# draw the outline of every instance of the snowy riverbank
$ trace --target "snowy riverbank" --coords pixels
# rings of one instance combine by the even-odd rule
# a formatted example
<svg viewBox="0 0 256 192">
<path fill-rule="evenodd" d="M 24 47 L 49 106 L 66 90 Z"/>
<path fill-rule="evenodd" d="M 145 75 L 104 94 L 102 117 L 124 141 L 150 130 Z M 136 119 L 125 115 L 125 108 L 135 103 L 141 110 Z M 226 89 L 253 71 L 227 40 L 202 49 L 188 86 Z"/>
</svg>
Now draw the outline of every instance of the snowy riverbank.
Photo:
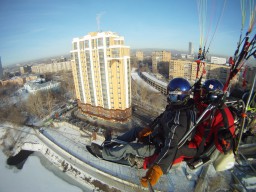
<svg viewBox="0 0 256 192">
<path fill-rule="evenodd" d="M 39 157 L 34 155 L 30 156 L 26 162 L 22 170 L 20 170 L 15 167 L 8 166 L 5 162 L 6 162 L 7 158 L 0 150 L 0 161 L 2 162 L 0 165 L 0 181 L 1 179 L 0 187 L 0 191 L 5 192 L 12 192 L 16 191 L 23 192 L 46 192 L 44 191 L 51 192 L 61 191 L 78 192 L 84 191 L 76 186 L 75 186 L 68 183 L 55 174 L 51 171 L 45 168 L 42 164 Z"/>
</svg>

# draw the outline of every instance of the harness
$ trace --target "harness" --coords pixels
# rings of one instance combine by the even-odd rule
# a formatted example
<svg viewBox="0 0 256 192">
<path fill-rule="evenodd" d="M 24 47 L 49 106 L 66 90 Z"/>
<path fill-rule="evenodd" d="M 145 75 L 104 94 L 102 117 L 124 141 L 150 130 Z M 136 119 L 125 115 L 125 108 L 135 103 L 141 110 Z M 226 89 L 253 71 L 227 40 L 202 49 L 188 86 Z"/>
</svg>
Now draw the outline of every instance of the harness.
<svg viewBox="0 0 256 192">
<path fill-rule="evenodd" d="M 190 162 L 191 162 L 198 158 L 203 152 L 205 148 L 205 144 L 206 140 L 208 137 L 210 133 L 213 120 L 213 119 L 216 109 L 215 109 L 211 111 L 210 117 L 210 121 L 207 127 L 204 131 L 204 133 L 200 144 L 199 144 L 197 152 L 193 159 L 190 160 Z"/>
<path fill-rule="evenodd" d="M 197 153 L 196 154 L 193 158 L 188 160 L 187 162 L 191 164 L 192 163 L 198 160 L 202 156 L 209 159 L 210 154 L 216 149 L 216 147 L 221 147 L 223 152 L 225 154 L 232 149 L 234 153 L 234 143 L 235 141 L 231 132 L 230 133 L 230 128 L 227 115 L 223 107 L 219 107 L 212 110 L 211 109 L 210 119 L 209 123 L 205 129 L 204 128 L 204 133 L 201 141 L 198 147 Z M 205 145 L 206 141 L 209 136 L 212 129 L 213 120 L 216 113 L 216 109 L 218 109 L 219 110 L 222 117 L 223 125 L 225 126 L 221 127 L 214 127 L 214 128 L 219 130 L 213 130 L 212 135 L 210 139 L 211 144 L 207 146 Z M 205 154 L 204 154 L 207 150 L 209 152 Z M 219 145 L 219 146 L 216 146 L 216 144 Z"/>
</svg>

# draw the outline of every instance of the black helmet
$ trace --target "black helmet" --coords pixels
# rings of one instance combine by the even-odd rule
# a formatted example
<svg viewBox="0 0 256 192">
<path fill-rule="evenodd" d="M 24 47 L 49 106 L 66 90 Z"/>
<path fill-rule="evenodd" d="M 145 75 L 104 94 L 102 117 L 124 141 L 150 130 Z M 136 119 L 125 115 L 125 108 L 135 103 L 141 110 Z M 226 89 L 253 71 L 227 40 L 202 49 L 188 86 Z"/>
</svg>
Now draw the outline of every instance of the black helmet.
<svg viewBox="0 0 256 192">
<path fill-rule="evenodd" d="M 169 83 L 167 87 L 168 94 L 167 101 L 173 103 L 178 103 L 182 102 L 186 99 L 189 98 L 190 92 L 191 87 L 189 82 L 186 79 L 182 78 L 173 78 Z"/>
<path fill-rule="evenodd" d="M 203 89 L 202 97 L 207 101 L 213 101 L 220 97 L 219 96 L 223 95 L 223 84 L 218 80 L 214 79 L 210 79 L 205 81 L 202 87 Z"/>
</svg>

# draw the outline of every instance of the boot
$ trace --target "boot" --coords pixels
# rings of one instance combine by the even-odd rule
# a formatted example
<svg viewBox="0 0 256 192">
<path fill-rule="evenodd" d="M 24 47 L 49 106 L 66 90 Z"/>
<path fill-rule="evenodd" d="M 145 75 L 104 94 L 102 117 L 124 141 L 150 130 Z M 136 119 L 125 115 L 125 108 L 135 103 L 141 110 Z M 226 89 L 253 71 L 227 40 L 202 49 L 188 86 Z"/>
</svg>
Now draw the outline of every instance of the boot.
<svg viewBox="0 0 256 192">
<path fill-rule="evenodd" d="M 91 149 L 95 155 L 96 156 L 100 158 L 102 158 L 102 151 L 103 147 L 95 143 L 92 143 L 91 145 Z"/>
<path fill-rule="evenodd" d="M 127 160 L 131 167 L 132 166 L 136 166 L 137 169 L 141 169 L 143 166 L 144 162 L 144 158 L 140 157 L 130 154 L 127 156 Z"/>
<path fill-rule="evenodd" d="M 139 169 L 143 168 L 144 162 L 144 158 L 136 156 L 135 157 L 135 162 L 137 169 Z"/>
<path fill-rule="evenodd" d="M 112 147 L 112 141 L 111 143 L 112 135 L 112 129 L 110 128 L 106 128 L 104 132 L 104 135 L 105 139 L 104 144 L 103 142 L 104 147 Z"/>
<path fill-rule="evenodd" d="M 127 156 L 127 160 L 130 166 L 133 167 L 135 164 L 135 155 L 129 154 Z"/>
<path fill-rule="evenodd" d="M 112 138 L 112 129 L 110 128 L 106 128 L 104 134 L 105 140 L 110 141 Z"/>
</svg>

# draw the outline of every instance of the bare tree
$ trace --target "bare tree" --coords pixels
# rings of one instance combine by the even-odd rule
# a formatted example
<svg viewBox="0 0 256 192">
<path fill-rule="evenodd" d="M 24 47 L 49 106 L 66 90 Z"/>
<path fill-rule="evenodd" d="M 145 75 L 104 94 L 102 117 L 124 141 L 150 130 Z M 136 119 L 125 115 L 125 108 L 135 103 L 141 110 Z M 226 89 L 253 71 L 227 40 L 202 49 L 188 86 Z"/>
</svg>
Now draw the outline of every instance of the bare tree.
<svg viewBox="0 0 256 192">
<path fill-rule="evenodd" d="M 2 95 L 0 98 L 0 105 L 7 106 L 9 106 L 11 103 L 11 99 L 9 95 Z"/>
<path fill-rule="evenodd" d="M 153 106 L 154 105 L 157 109 L 161 109 L 165 108 L 166 104 L 166 101 L 164 96 L 162 95 L 160 94 L 162 93 L 155 93 L 151 94 L 150 100 L 150 104 L 151 102 Z"/>
<path fill-rule="evenodd" d="M 18 124 L 23 124 L 25 122 L 26 118 L 22 110 L 14 105 L 12 106 L 7 107 L 9 108 L 3 107 L 5 108 L 0 108 L 0 120 L 3 121 L 7 121 Z"/>
<path fill-rule="evenodd" d="M 7 120 L 8 115 L 8 111 L 7 108 L 3 107 L 1 107 L 0 110 L 0 119 L 3 121 Z"/>
<path fill-rule="evenodd" d="M 16 107 L 14 107 L 9 111 L 8 120 L 8 121 L 18 124 L 22 124 L 24 123 L 26 118 L 24 114 L 23 114 L 21 110 Z"/>
<path fill-rule="evenodd" d="M 149 91 L 148 90 L 145 86 L 140 86 L 140 96 L 143 101 L 146 101 L 147 100 Z"/>
<path fill-rule="evenodd" d="M 63 91 L 63 93 L 71 93 L 71 97 L 73 98 L 75 94 L 75 90 L 74 85 L 73 76 L 71 72 L 64 72 L 66 73 L 62 73 L 61 78 L 62 78 L 61 83 L 61 88 Z"/>
<path fill-rule="evenodd" d="M 0 88 L 0 98 L 2 103 L 5 103 L 6 106 L 9 102 L 10 104 L 10 95 L 14 94 L 14 92 L 18 90 L 19 86 L 15 84 L 7 83 L 7 85 L 3 87 Z"/>
<path fill-rule="evenodd" d="M 26 103 L 27 111 L 32 115 L 38 116 L 39 117 L 43 117 L 44 115 L 44 106 L 43 97 L 41 93 L 40 92 L 33 95 L 30 95 Z"/>
<path fill-rule="evenodd" d="M 138 83 L 137 85 L 136 81 L 132 80 L 131 83 L 131 88 L 132 94 L 133 96 L 137 96 L 138 92 Z"/>
<path fill-rule="evenodd" d="M 49 90 L 48 92 L 47 90 L 46 101 L 45 99 L 46 105 L 45 104 L 46 108 L 47 112 L 48 110 L 48 114 L 50 114 L 52 111 L 54 103 L 54 97 Z"/>
<path fill-rule="evenodd" d="M 131 65 L 131 67 L 137 68 L 138 66 L 138 62 L 136 57 L 131 57 L 130 61 Z"/>
</svg>

